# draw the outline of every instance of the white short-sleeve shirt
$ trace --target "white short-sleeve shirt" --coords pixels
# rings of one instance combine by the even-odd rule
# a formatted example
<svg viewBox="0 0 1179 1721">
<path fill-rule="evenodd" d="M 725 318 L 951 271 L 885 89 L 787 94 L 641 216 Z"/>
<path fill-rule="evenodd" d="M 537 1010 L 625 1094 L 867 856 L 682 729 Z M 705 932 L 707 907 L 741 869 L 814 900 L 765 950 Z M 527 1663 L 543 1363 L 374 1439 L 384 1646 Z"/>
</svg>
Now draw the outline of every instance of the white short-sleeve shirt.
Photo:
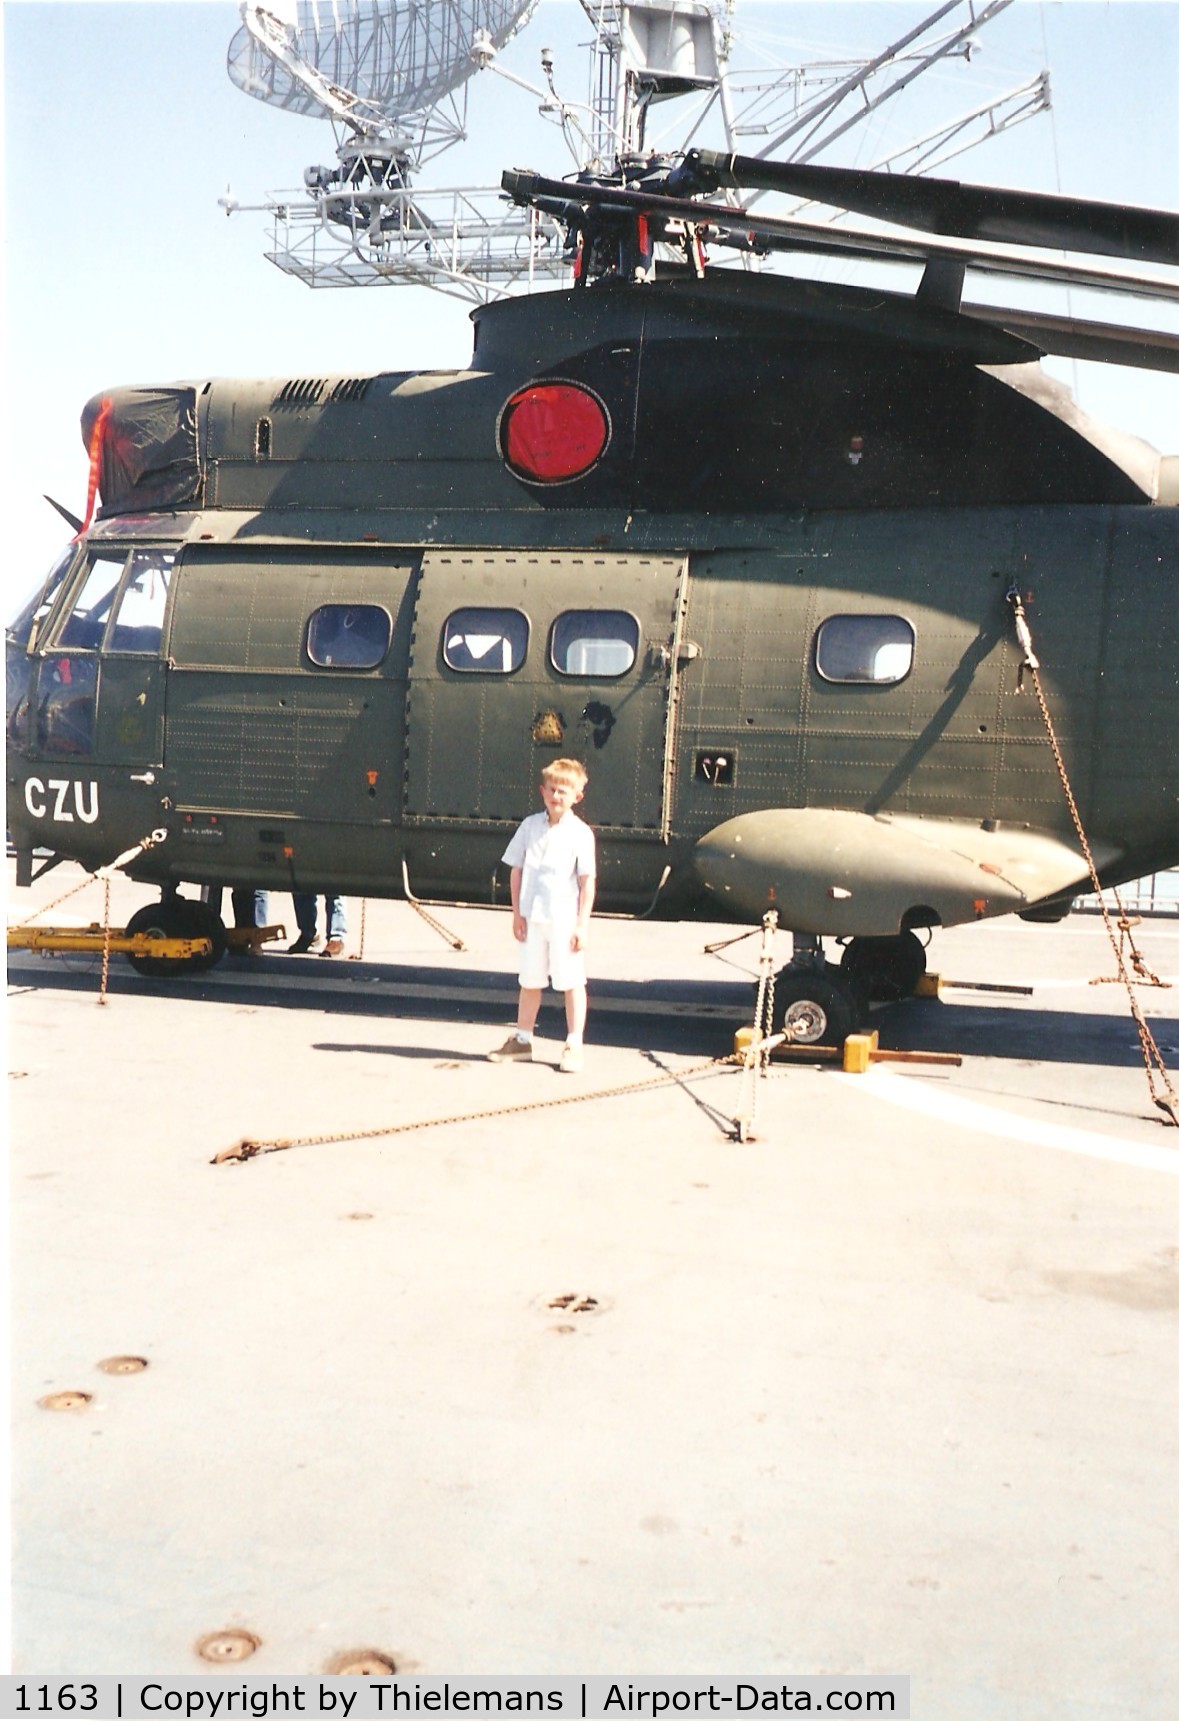
<svg viewBox="0 0 1179 1721">
<path fill-rule="evenodd" d="M 555 823 L 550 823 L 546 810 L 523 819 L 502 857 L 505 864 L 522 869 L 520 912 L 525 919 L 546 925 L 571 926 L 576 921 L 579 896 L 579 879 L 596 875 L 596 845 L 593 830 L 570 810 Z"/>
</svg>

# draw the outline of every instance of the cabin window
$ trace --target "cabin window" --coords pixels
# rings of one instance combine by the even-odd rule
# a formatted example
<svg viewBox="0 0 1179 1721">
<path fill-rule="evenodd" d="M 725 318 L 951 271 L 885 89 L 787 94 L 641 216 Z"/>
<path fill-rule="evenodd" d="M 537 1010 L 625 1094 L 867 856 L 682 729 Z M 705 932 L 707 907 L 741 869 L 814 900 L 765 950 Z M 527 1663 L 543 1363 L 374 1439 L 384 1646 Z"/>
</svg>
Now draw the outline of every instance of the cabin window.
<svg viewBox="0 0 1179 1721">
<path fill-rule="evenodd" d="M 101 643 L 127 558 L 126 549 L 92 551 L 84 581 L 71 610 L 60 626 L 54 645 L 97 650 Z"/>
<path fill-rule="evenodd" d="M 818 629 L 815 646 L 815 665 L 820 676 L 829 682 L 889 685 L 902 681 L 912 668 L 915 640 L 914 630 L 908 621 L 898 616 L 845 614 L 829 617 Z"/>
<path fill-rule="evenodd" d="M 127 578 L 117 605 L 107 644 L 107 651 L 159 655 L 170 580 L 176 553 L 155 548 L 132 551 Z"/>
<path fill-rule="evenodd" d="M 600 678 L 620 676 L 630 670 L 636 661 L 640 637 L 639 622 L 629 612 L 610 610 L 575 610 L 562 613 L 554 623 L 551 646 L 551 661 L 558 672 L 569 676 Z"/>
<path fill-rule="evenodd" d="M 452 612 L 443 626 L 443 660 L 454 671 L 506 674 L 519 668 L 528 653 L 529 621 L 519 610 L 484 607 L 469 607 Z"/>
<path fill-rule="evenodd" d="M 307 626 L 306 648 L 309 658 L 318 667 L 363 670 L 375 669 L 387 656 L 392 636 L 392 619 L 384 607 L 368 604 L 335 604 L 323 605 L 312 613 Z"/>
<path fill-rule="evenodd" d="M 38 681 L 37 746 L 47 755 L 84 756 L 94 752 L 95 702 L 98 668 L 97 658 L 90 656 L 50 656 L 43 663 Z"/>
</svg>

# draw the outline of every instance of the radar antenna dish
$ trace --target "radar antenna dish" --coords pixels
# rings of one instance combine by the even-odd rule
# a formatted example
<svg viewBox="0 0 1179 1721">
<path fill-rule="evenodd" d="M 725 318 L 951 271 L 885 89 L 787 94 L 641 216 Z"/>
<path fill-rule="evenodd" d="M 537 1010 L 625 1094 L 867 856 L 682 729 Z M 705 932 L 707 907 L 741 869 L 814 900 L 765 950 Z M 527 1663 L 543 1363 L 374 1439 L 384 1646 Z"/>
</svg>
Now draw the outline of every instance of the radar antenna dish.
<svg viewBox="0 0 1179 1721">
<path fill-rule="evenodd" d="M 293 18 L 253 3 L 241 6 L 242 25 L 231 40 L 226 63 L 231 80 L 246 93 L 281 109 L 309 117 L 341 119 L 362 129 L 385 127 L 429 112 L 459 89 L 476 69 L 475 38 L 489 38 L 498 50 L 526 22 L 536 0 L 321 0 L 297 0 Z"/>
</svg>

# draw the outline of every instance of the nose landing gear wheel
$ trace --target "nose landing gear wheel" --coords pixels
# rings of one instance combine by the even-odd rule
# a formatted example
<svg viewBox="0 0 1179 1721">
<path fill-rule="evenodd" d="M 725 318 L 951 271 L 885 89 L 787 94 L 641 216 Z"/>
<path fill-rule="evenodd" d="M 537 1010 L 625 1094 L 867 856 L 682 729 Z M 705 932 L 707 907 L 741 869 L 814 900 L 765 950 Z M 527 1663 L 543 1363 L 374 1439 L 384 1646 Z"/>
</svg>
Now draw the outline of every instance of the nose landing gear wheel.
<svg viewBox="0 0 1179 1721">
<path fill-rule="evenodd" d="M 125 930 L 128 935 L 144 934 L 162 937 L 180 937 L 188 935 L 181 923 L 181 917 L 175 914 L 173 902 L 166 900 L 140 908 L 128 920 Z M 136 972 L 149 978 L 168 978 L 180 974 L 186 965 L 178 958 L 128 953 L 127 959 Z"/>
<path fill-rule="evenodd" d="M 786 968 L 775 979 L 775 1031 L 788 1031 L 791 1044 L 841 1047 L 848 1035 L 856 1031 L 861 1017 L 861 1006 L 854 989 L 838 978 L 838 970 L 828 974 Z"/>
<path fill-rule="evenodd" d="M 139 910 L 127 921 L 126 932 L 131 935 L 143 933 L 172 938 L 209 938 L 213 948 L 208 955 L 183 958 L 128 954 L 127 960 L 138 973 L 151 978 L 170 978 L 185 973 L 202 972 L 212 967 L 224 953 L 226 945 L 224 924 L 205 904 L 173 895 Z"/>
<path fill-rule="evenodd" d="M 225 927 L 221 917 L 202 901 L 178 897 L 173 900 L 173 908 L 178 911 L 183 929 L 179 936 L 209 939 L 212 947 L 207 955 L 190 957 L 182 963 L 184 971 L 205 972 L 220 962 L 227 948 Z"/>
</svg>

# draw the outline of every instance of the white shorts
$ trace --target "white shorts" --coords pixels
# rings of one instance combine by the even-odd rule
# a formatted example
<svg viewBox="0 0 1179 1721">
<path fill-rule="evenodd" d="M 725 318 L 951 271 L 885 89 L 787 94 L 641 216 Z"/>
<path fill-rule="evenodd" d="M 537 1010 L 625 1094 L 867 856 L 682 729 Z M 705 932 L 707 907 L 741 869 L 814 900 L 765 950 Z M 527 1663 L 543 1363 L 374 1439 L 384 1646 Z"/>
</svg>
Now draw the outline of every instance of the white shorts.
<svg viewBox="0 0 1179 1721">
<path fill-rule="evenodd" d="M 571 951 L 570 944 L 573 928 L 558 930 L 551 925 L 528 920 L 526 939 L 521 948 L 519 974 L 519 982 L 522 988 L 543 990 L 550 982 L 555 991 L 563 992 L 586 984 L 584 953 Z"/>
</svg>

